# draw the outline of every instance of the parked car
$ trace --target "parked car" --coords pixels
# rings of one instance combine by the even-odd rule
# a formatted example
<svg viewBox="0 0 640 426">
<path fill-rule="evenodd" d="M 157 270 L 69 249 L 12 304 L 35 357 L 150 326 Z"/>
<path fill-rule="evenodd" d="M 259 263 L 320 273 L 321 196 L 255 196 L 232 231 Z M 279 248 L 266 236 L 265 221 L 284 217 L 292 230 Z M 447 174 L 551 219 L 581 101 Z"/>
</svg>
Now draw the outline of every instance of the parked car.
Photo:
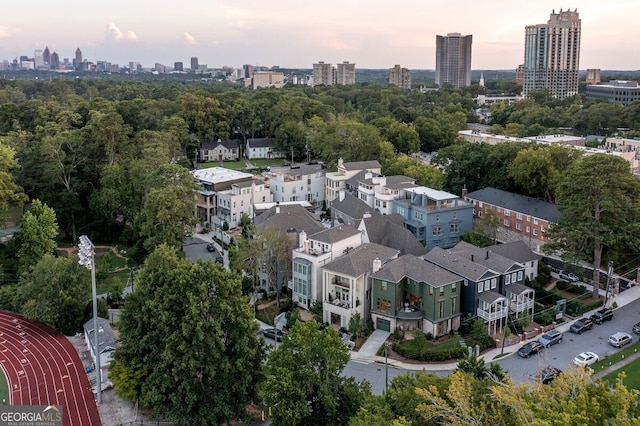
<svg viewBox="0 0 640 426">
<path fill-rule="evenodd" d="M 286 333 L 285 333 L 281 330 L 273 328 L 269 328 L 264 330 L 263 335 L 267 338 L 268 338 L 281 342 Z"/>
<path fill-rule="evenodd" d="M 547 332 L 538 338 L 538 342 L 546 348 L 548 348 L 553 345 L 561 342 L 563 335 L 559 331 L 554 329 Z"/>
<path fill-rule="evenodd" d="M 591 319 L 589 318 L 584 317 L 575 321 L 570 327 L 570 331 L 574 333 L 580 334 L 584 331 L 587 330 L 591 330 L 593 327 L 593 323 Z"/>
<path fill-rule="evenodd" d="M 633 340 L 631 335 L 625 332 L 617 332 L 615 333 L 609 337 L 608 341 L 612 346 L 620 348 L 621 347 L 632 342 L 632 340 Z"/>
<path fill-rule="evenodd" d="M 206 246 L 208 252 L 215 252 L 216 250 L 215 244 L 213 243 L 208 243 Z"/>
<path fill-rule="evenodd" d="M 582 352 L 574 358 L 573 363 L 576 365 L 584 367 L 589 366 L 593 364 L 599 360 L 599 359 L 598 355 L 592 352 Z"/>
<path fill-rule="evenodd" d="M 549 384 L 558 376 L 563 372 L 559 369 L 550 365 L 546 367 L 539 373 L 538 378 L 542 384 Z"/>
<path fill-rule="evenodd" d="M 590 316 L 591 320 L 597 324 L 601 324 L 605 321 L 607 320 L 611 320 L 613 317 L 613 311 L 609 308 L 604 308 L 599 310 L 592 315 Z"/>
<path fill-rule="evenodd" d="M 527 343 L 521 347 L 518 351 L 518 355 L 525 358 L 529 358 L 532 355 L 538 354 L 544 347 L 542 344 L 537 341 L 533 341 Z"/>
<path fill-rule="evenodd" d="M 640 322 L 636 323 L 632 328 L 633 332 L 639 334 L 640 334 Z"/>
<path fill-rule="evenodd" d="M 224 264 L 224 260 L 223 257 L 219 256 L 218 255 L 215 259 L 215 262 L 222 264 Z"/>
<path fill-rule="evenodd" d="M 577 282 L 580 280 L 579 279 L 573 272 L 565 270 L 561 270 L 558 275 L 562 279 L 571 282 Z"/>
</svg>

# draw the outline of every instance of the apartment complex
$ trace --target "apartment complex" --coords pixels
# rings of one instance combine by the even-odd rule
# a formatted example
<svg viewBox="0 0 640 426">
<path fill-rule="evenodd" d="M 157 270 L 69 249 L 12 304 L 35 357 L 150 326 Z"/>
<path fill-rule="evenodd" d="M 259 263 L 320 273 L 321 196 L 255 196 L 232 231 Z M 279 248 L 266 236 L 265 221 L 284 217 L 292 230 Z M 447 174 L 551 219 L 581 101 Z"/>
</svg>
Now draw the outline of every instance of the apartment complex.
<svg viewBox="0 0 640 426">
<path fill-rule="evenodd" d="M 284 73 L 280 72 L 268 71 L 254 71 L 251 78 L 245 78 L 245 87 L 249 87 L 254 90 L 260 88 L 267 87 L 271 87 L 280 88 L 284 87 Z"/>
<path fill-rule="evenodd" d="M 523 96 L 534 90 L 546 89 L 553 97 L 562 99 L 578 94 L 581 29 L 581 22 L 577 10 L 572 11 L 560 9 L 559 13 L 552 12 L 550 18 L 546 24 L 529 25 L 525 29 L 525 46 Z"/>
<path fill-rule="evenodd" d="M 408 68 L 403 68 L 399 65 L 395 65 L 393 68 L 389 69 L 389 74 L 388 81 L 389 85 L 399 86 L 402 89 L 408 90 L 411 89 L 412 78 L 411 76 L 411 72 Z"/>
<path fill-rule="evenodd" d="M 342 63 L 337 65 L 336 80 L 336 84 L 345 85 L 354 84 L 356 80 L 355 79 L 355 64 L 345 61 Z"/>
<path fill-rule="evenodd" d="M 436 60 L 435 83 L 441 86 L 447 84 L 457 87 L 471 86 L 471 57 L 472 35 L 463 36 L 459 33 L 450 33 L 445 36 L 436 35 Z"/>
<path fill-rule="evenodd" d="M 335 68 L 329 63 L 325 63 L 324 61 L 320 61 L 317 63 L 313 64 L 313 86 L 322 85 L 333 85 L 335 81 Z"/>
</svg>

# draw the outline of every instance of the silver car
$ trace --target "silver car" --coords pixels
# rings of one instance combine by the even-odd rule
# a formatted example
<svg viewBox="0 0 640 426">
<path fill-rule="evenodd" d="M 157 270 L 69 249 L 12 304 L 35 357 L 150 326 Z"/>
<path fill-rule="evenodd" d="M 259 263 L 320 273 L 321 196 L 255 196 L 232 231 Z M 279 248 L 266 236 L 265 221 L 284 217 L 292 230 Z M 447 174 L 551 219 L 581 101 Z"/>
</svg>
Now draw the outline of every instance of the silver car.
<svg viewBox="0 0 640 426">
<path fill-rule="evenodd" d="M 563 335 L 559 331 L 554 329 L 547 332 L 538 338 L 538 342 L 542 344 L 545 348 L 549 348 L 549 347 L 562 341 Z"/>
</svg>

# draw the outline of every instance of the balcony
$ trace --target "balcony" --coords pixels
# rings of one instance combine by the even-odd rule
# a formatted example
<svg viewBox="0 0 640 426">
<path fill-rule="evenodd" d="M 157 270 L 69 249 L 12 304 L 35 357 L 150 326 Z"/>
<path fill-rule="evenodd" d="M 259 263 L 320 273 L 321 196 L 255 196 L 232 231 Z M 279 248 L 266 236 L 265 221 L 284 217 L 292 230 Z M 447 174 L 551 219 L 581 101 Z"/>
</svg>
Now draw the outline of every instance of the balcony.
<svg viewBox="0 0 640 426">
<path fill-rule="evenodd" d="M 501 308 L 497 308 L 491 311 L 487 311 L 480 308 L 477 309 L 477 316 L 481 318 L 486 321 L 492 322 L 507 317 L 508 312 L 508 308 L 506 306 Z"/>
<path fill-rule="evenodd" d="M 418 320 L 423 318 L 424 316 L 424 311 L 422 310 L 417 309 L 411 310 L 407 310 L 406 308 L 404 309 L 399 309 L 396 311 L 396 315 L 395 315 L 397 319 L 408 320 Z"/>
<path fill-rule="evenodd" d="M 337 299 L 332 301 L 326 300 L 324 302 L 325 304 L 340 308 L 348 311 L 349 310 L 351 309 L 351 302 L 349 301 L 345 301 L 337 300 Z"/>
<path fill-rule="evenodd" d="M 517 301 L 511 301 L 510 306 L 510 311 L 516 313 L 518 313 L 529 310 L 534 308 L 534 300 L 528 298 L 521 301 L 515 302 Z"/>
</svg>

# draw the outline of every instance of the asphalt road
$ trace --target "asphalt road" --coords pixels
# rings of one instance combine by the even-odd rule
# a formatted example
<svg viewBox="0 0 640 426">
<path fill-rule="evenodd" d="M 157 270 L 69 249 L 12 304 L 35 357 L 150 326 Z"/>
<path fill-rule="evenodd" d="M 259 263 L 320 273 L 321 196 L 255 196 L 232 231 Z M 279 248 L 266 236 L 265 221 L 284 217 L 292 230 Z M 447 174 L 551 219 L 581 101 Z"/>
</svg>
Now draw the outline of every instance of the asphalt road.
<svg viewBox="0 0 640 426">
<path fill-rule="evenodd" d="M 207 245 L 208 243 L 204 241 L 197 238 L 185 238 L 182 247 L 183 251 L 187 257 L 191 259 L 195 262 L 198 259 L 208 260 L 211 259 L 215 260 L 215 257 L 222 256 L 224 260 L 224 265 L 228 265 L 228 260 L 226 254 L 222 254 L 217 250 L 210 252 L 207 249 Z"/>
</svg>

